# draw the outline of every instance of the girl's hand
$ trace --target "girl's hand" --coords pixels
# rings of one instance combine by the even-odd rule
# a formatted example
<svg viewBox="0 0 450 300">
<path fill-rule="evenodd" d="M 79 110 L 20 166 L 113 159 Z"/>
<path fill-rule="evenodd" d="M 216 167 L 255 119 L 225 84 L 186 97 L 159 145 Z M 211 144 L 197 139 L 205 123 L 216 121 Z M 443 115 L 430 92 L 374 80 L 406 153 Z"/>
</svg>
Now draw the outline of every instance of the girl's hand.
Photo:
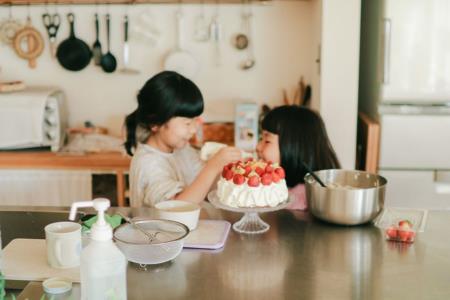
<svg viewBox="0 0 450 300">
<path fill-rule="evenodd" d="M 224 166 L 231 162 L 237 161 L 241 159 L 242 155 L 242 151 L 237 148 L 233 147 L 225 147 L 218 151 L 206 164 L 211 166 L 219 172 L 221 171 Z"/>
</svg>

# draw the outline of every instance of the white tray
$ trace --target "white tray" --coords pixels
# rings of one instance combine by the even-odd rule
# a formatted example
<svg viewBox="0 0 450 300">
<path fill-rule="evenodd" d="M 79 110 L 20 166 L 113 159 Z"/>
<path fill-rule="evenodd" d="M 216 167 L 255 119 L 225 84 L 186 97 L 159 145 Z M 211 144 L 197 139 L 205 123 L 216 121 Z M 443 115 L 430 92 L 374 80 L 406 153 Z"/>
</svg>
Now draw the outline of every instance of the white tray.
<svg viewBox="0 0 450 300">
<path fill-rule="evenodd" d="M 220 220 L 199 220 L 197 228 L 194 231 L 190 232 L 184 243 L 184 248 L 190 248 L 213 249 L 218 249 L 223 247 L 225 243 L 231 226 L 229 222 Z"/>
<path fill-rule="evenodd" d="M 58 269 L 50 267 L 47 262 L 47 258 L 46 241 L 42 239 L 13 239 L 3 250 L 2 272 L 6 280 L 42 281 L 50 277 L 63 277 L 73 281 L 74 282 L 80 282 L 80 278 L 79 267 L 66 269 Z"/>
</svg>

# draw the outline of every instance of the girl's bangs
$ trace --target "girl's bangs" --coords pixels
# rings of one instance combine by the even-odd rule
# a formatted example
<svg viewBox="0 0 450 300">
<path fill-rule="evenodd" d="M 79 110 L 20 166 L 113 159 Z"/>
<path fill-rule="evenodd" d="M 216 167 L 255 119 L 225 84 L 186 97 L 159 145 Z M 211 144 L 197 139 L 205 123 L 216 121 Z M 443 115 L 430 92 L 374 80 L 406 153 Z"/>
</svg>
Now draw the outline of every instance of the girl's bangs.
<svg viewBox="0 0 450 300">
<path fill-rule="evenodd" d="M 184 97 L 183 100 L 177 99 L 179 101 L 175 101 L 175 104 L 173 108 L 174 110 L 172 115 L 175 116 L 190 118 L 198 117 L 199 116 L 203 113 L 204 109 L 204 103 L 201 94 L 198 94 L 193 97 L 189 98 Z"/>
<path fill-rule="evenodd" d="M 270 133 L 279 135 L 280 133 L 280 121 L 278 120 L 283 119 L 278 116 L 278 114 L 279 110 L 274 110 L 270 112 L 269 112 L 263 120 L 261 126 L 263 130 L 270 132 Z"/>
</svg>

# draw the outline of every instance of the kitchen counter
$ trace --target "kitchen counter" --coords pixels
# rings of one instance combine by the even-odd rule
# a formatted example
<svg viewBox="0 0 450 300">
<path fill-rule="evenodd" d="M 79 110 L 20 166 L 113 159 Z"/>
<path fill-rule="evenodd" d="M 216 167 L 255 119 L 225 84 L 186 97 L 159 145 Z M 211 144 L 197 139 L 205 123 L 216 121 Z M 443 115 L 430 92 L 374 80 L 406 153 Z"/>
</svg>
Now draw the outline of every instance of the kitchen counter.
<svg viewBox="0 0 450 300">
<path fill-rule="evenodd" d="M 330 225 L 312 218 L 308 212 L 277 211 L 261 215 L 272 227 L 263 235 L 242 235 L 231 230 L 225 248 L 214 251 L 185 249 L 174 261 L 145 269 L 133 264 L 128 266 L 128 299 L 294 299 L 450 299 L 450 286 L 447 281 L 450 276 L 450 211 L 429 211 L 425 232 L 419 233 L 414 244 L 387 242 L 379 228 L 371 225 L 349 227 Z M 241 218 L 241 214 L 217 210 L 208 203 L 204 203 L 201 218 L 224 219 L 233 223 Z M 42 292 L 41 283 L 30 283 L 18 299 L 40 299 Z M 153 211 L 149 209 L 114 208 L 133 216 L 152 215 Z M 0 207 L 0 211 L 15 209 Z"/>
<path fill-rule="evenodd" d="M 125 192 L 126 188 L 125 183 L 124 173 L 128 172 L 131 159 L 130 157 L 117 152 L 105 152 L 80 154 L 53 152 L 46 151 L 44 152 L 31 152 L 27 151 L 23 152 L 2 152 L 0 154 L 0 169 L 68 169 L 104 171 L 110 171 L 116 174 L 117 196 L 118 206 L 125 206 Z"/>
</svg>

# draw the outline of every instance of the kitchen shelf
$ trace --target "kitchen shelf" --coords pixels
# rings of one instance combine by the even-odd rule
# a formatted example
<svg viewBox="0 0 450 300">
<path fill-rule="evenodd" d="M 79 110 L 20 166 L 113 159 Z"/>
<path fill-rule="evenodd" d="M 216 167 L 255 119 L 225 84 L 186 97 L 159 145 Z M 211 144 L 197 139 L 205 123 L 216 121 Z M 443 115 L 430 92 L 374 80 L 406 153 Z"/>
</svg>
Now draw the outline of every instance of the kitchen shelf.
<svg viewBox="0 0 450 300">
<path fill-rule="evenodd" d="M 224 4 L 238 4 L 242 3 L 242 0 L 185 0 L 181 1 L 177 0 L 0 0 L 0 5 L 44 5 L 48 4 L 55 5 L 53 4 L 64 5 L 91 5 L 114 4 L 181 4 L 202 4 L 200 3 L 213 4 L 217 3 Z M 250 0 L 250 2 L 263 4 L 276 0 Z M 305 0 L 298 0 L 301 1 L 307 1 Z"/>
</svg>

